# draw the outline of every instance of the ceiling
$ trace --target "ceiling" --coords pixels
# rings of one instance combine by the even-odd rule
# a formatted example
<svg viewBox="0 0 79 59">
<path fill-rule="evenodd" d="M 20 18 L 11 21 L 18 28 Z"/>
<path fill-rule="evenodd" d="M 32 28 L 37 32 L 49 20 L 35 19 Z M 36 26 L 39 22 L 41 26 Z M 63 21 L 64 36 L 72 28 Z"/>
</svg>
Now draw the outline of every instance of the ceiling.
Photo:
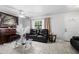
<svg viewBox="0 0 79 59">
<path fill-rule="evenodd" d="M 67 12 L 74 11 L 78 11 L 79 10 L 79 6 L 65 5 L 1 5 L 0 7 L 0 11 L 9 13 L 14 15 L 18 15 L 20 9 L 21 10 L 22 10 L 26 16 L 33 17 L 46 16 L 55 14 Z"/>
</svg>

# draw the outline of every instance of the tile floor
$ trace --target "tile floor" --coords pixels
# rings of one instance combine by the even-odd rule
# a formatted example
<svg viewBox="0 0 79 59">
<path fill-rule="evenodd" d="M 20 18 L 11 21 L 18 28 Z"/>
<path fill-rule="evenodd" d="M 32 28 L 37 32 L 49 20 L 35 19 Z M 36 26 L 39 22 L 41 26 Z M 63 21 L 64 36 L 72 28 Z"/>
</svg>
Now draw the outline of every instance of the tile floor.
<svg viewBox="0 0 79 59">
<path fill-rule="evenodd" d="M 32 41 L 32 47 L 28 49 L 24 48 L 26 47 L 20 46 L 16 47 L 14 46 L 15 42 L 5 44 L 1 45 L 0 46 L 0 54 L 78 54 L 78 53 L 70 44 L 70 42 L 66 42 L 61 40 L 62 41 L 58 41 L 54 43 L 43 43 Z"/>
</svg>

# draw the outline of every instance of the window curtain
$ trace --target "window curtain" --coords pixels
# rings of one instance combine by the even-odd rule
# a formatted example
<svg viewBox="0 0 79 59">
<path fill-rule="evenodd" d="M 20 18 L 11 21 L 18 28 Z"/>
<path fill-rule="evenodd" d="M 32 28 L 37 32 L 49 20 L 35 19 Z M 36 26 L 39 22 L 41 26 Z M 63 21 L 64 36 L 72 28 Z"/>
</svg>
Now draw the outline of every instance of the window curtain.
<svg viewBox="0 0 79 59">
<path fill-rule="evenodd" d="M 48 30 L 49 35 L 51 32 L 51 28 L 50 17 L 46 17 L 44 20 L 44 25 L 45 29 L 49 29 Z"/>
</svg>

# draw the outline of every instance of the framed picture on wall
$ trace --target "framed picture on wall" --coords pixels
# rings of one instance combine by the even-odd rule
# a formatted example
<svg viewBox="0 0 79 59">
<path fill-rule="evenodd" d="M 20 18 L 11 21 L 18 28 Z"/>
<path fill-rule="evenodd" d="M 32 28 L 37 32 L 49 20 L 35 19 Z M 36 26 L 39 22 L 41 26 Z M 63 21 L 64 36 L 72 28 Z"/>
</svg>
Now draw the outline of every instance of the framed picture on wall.
<svg viewBox="0 0 79 59">
<path fill-rule="evenodd" d="M 0 27 L 8 27 L 15 28 L 18 23 L 18 17 L 11 15 L 1 12 L 0 13 Z"/>
</svg>

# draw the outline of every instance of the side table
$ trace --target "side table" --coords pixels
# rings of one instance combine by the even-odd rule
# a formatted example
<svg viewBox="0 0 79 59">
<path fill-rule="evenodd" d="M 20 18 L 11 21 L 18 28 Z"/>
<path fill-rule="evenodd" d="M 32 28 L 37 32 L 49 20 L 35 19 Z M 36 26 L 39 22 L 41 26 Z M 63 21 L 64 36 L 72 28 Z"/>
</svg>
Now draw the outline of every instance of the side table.
<svg viewBox="0 0 79 59">
<path fill-rule="evenodd" d="M 51 35 L 53 34 L 49 35 L 49 41 L 52 42 L 56 42 L 56 35 Z"/>
<path fill-rule="evenodd" d="M 53 35 L 53 42 L 56 42 L 56 35 Z"/>
</svg>

